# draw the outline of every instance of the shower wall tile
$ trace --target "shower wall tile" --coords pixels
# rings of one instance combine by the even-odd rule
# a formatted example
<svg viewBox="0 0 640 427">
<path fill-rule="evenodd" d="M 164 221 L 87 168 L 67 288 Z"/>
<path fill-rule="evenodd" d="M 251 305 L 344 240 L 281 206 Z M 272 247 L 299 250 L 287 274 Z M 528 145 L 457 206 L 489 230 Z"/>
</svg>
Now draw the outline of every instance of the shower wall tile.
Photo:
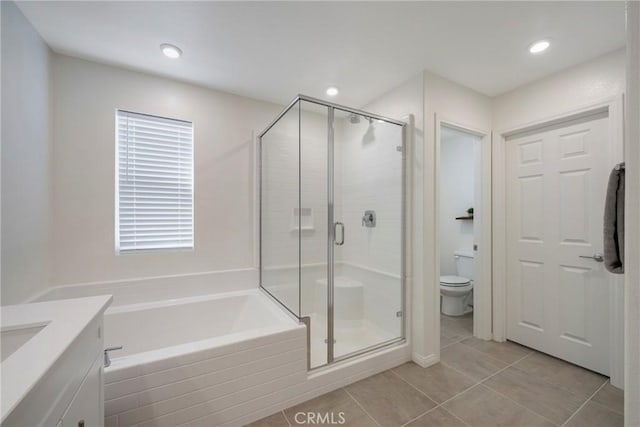
<svg viewBox="0 0 640 427">
<path fill-rule="evenodd" d="M 401 271 L 402 236 L 402 153 L 397 150 L 402 134 L 400 127 L 375 121 L 371 123 L 363 119 L 359 124 L 341 123 L 336 132 L 336 154 L 337 162 L 336 175 L 339 182 L 336 201 L 339 218 L 345 225 L 347 238 L 344 245 L 340 247 L 340 261 L 380 272 L 399 276 Z M 362 226 L 362 218 L 365 210 L 374 210 L 376 214 L 376 226 L 372 228 Z"/>
<path fill-rule="evenodd" d="M 341 275 L 360 282 L 364 284 L 364 299 L 363 303 L 364 309 L 364 319 L 372 323 L 376 326 L 386 331 L 393 336 L 397 336 L 401 326 L 402 317 L 397 316 L 397 312 L 402 309 L 402 293 L 400 276 L 378 272 L 345 262 L 341 262 L 339 271 Z"/>
</svg>

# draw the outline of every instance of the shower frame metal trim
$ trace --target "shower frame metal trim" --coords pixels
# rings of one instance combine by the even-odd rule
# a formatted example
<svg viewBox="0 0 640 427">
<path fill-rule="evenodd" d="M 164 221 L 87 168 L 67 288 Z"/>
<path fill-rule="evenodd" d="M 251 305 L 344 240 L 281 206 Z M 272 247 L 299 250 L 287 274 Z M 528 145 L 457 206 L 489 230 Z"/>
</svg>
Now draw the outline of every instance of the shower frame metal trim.
<svg viewBox="0 0 640 427">
<path fill-rule="evenodd" d="M 328 237 L 327 252 L 327 365 L 334 363 L 334 345 L 335 341 L 334 320 L 334 297 L 335 295 L 334 290 L 335 242 L 336 238 L 335 234 L 334 217 L 334 165 L 335 161 L 334 156 L 334 127 L 335 107 L 328 106 L 328 113 L 327 158 L 327 230 Z"/>
<path fill-rule="evenodd" d="M 257 135 L 257 142 L 258 206 L 258 241 L 259 287 L 296 319 L 307 326 L 307 360 L 308 372 L 330 366 L 335 363 L 344 361 L 370 352 L 406 342 L 407 320 L 407 292 L 406 285 L 407 259 L 406 255 L 407 231 L 407 191 L 409 187 L 407 181 L 408 176 L 407 171 L 408 133 L 408 123 L 398 120 L 308 96 L 299 94 Z M 328 178 L 331 193 L 333 193 L 333 149 L 334 138 L 333 127 L 334 117 L 336 109 L 393 124 L 400 126 L 402 130 L 401 220 L 401 308 L 402 312 L 401 333 L 399 337 L 334 358 L 333 352 L 334 323 L 333 314 L 333 274 L 334 260 L 332 255 L 328 260 L 328 269 L 327 288 L 328 297 L 327 318 L 327 363 L 313 368 L 310 367 L 310 318 L 294 312 L 264 287 L 262 277 L 263 266 L 262 255 L 263 244 L 262 239 L 262 186 L 262 139 L 271 128 L 294 107 L 298 105 L 298 137 L 299 161 L 301 156 L 300 123 L 301 107 L 299 101 L 305 101 L 328 108 L 328 144 L 330 152 L 328 154 Z M 333 221 L 333 194 L 328 198 L 328 255 L 333 254 L 334 248 Z M 298 166 L 299 194 L 299 206 L 301 193 L 300 183 L 301 169 L 300 161 Z M 299 264 L 301 244 L 299 239 Z M 299 287 L 299 310 L 301 296 Z M 299 273 L 299 286 L 301 278 Z"/>
<path fill-rule="evenodd" d="M 406 126 L 406 122 L 371 113 L 362 110 L 356 109 L 316 98 L 300 94 L 297 94 L 294 98 L 266 127 L 262 132 L 258 134 L 259 140 L 285 115 L 289 112 L 291 108 L 295 106 L 297 102 L 301 100 L 317 104 L 322 106 L 329 107 L 364 116 L 401 126 Z"/>
</svg>

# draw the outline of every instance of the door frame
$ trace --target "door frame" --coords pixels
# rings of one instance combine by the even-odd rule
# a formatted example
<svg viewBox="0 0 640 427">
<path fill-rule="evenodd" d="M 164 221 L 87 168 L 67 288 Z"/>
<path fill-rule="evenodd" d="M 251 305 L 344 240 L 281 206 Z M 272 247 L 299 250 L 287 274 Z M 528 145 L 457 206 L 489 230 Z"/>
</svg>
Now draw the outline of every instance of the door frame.
<svg viewBox="0 0 640 427">
<path fill-rule="evenodd" d="M 507 245 L 506 218 L 506 143 L 508 137 L 526 131 L 541 130 L 549 126 L 589 115 L 600 110 L 608 110 L 609 130 L 608 162 L 612 164 L 623 161 L 623 129 L 624 125 L 623 114 L 623 93 L 613 96 L 604 98 L 560 114 L 499 130 L 493 132 L 492 156 L 493 162 L 492 188 L 493 202 L 493 255 L 493 340 L 501 342 L 506 340 L 507 319 L 506 250 Z M 608 274 L 608 283 L 610 290 L 610 334 L 611 338 L 610 369 L 611 383 L 618 387 L 623 387 L 624 347 L 624 328 L 616 328 L 615 325 L 624 325 L 623 286 L 623 276 Z"/>
<path fill-rule="evenodd" d="M 481 201 L 474 226 L 480 225 L 480 240 L 473 243 L 477 244 L 481 251 L 474 251 L 474 255 L 480 258 L 473 264 L 480 267 L 480 271 L 475 274 L 480 287 L 474 286 L 474 310 L 473 335 L 478 338 L 488 340 L 492 338 L 492 234 L 492 210 L 491 193 L 492 189 L 491 152 L 491 132 L 487 130 L 482 130 L 442 117 L 436 113 L 435 118 L 435 177 L 434 181 L 435 189 L 435 241 L 438 242 L 435 252 L 436 256 L 433 283 L 440 283 L 440 183 L 441 127 L 445 126 L 480 138 L 480 193 L 477 198 Z M 440 309 L 436 317 L 437 336 L 440 337 Z M 435 301 L 440 301 L 440 287 L 435 285 Z M 438 337 L 438 353 L 440 348 L 440 341 Z"/>
</svg>

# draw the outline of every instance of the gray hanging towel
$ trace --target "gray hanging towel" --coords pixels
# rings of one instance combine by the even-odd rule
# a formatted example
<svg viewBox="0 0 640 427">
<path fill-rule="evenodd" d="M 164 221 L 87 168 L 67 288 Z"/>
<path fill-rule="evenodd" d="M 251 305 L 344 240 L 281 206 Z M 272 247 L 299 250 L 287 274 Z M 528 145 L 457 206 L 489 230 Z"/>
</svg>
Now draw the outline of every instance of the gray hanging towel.
<svg viewBox="0 0 640 427">
<path fill-rule="evenodd" d="M 624 217 L 625 167 L 623 162 L 614 168 L 610 173 L 605 202 L 604 221 L 603 236 L 604 234 L 604 261 L 605 267 L 610 273 L 624 274 Z"/>
</svg>

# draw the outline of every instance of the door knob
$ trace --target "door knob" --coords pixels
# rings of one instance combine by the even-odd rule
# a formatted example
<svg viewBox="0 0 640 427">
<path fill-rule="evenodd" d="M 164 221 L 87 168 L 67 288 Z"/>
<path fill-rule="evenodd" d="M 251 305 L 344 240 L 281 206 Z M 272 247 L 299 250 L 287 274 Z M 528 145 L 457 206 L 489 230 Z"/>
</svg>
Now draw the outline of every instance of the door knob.
<svg viewBox="0 0 640 427">
<path fill-rule="evenodd" d="M 595 253 L 594 255 L 590 256 L 584 256 L 580 255 L 579 257 L 583 258 L 587 258 L 592 259 L 598 262 L 603 262 L 604 260 L 604 256 L 600 253 Z"/>
</svg>

